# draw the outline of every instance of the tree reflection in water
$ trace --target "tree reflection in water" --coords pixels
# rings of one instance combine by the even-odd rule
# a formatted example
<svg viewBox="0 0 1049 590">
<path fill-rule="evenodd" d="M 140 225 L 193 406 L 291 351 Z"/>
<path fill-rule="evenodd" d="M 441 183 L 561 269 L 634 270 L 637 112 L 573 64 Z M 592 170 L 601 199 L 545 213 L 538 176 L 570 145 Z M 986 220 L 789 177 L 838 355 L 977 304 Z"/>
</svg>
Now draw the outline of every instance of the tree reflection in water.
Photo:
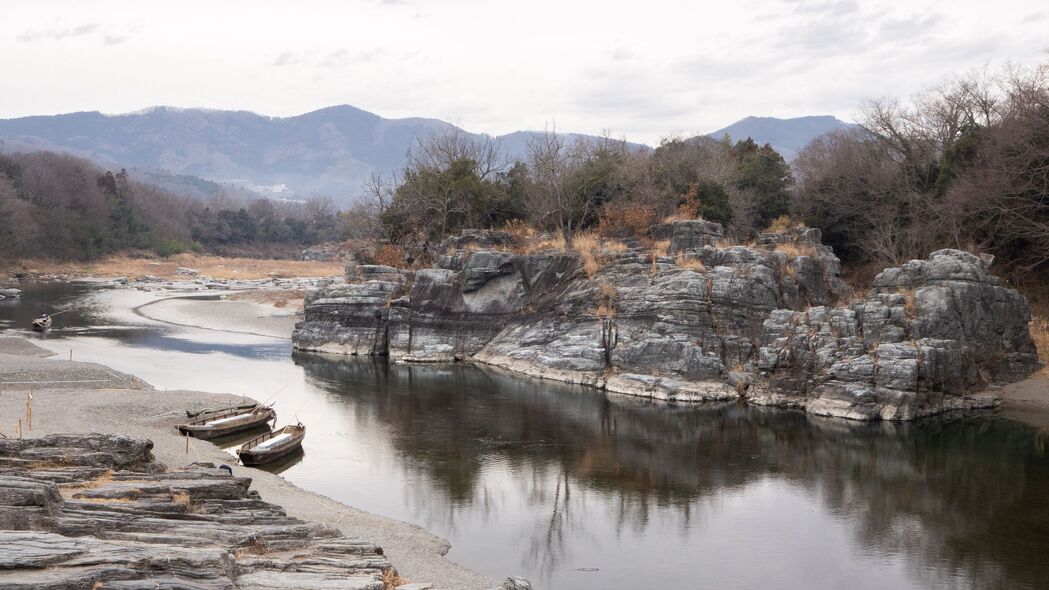
<svg viewBox="0 0 1049 590">
<path fill-rule="evenodd" d="M 298 355 L 294 358 L 316 384 L 354 404 L 357 420 L 383 426 L 407 469 L 420 471 L 432 485 L 413 490 L 412 498 L 434 514 L 447 514 L 447 530 L 469 525 L 471 535 L 483 535 L 479 528 L 524 520 L 532 523 L 520 547 L 491 548 L 492 552 L 519 552 L 525 572 L 552 587 L 570 587 L 568 571 L 583 569 L 600 555 L 609 535 L 634 537 L 671 518 L 678 532 L 662 541 L 668 552 L 685 540 L 709 534 L 705 522 L 757 486 L 771 483 L 817 503 L 849 529 L 855 549 L 898 559 L 914 587 L 1036 587 L 1049 577 L 1049 560 L 1044 559 L 1044 543 L 1049 537 L 1049 472 L 1044 433 L 994 416 L 953 417 L 910 424 L 860 423 L 810 417 L 800 413 L 735 405 L 683 407 L 606 394 L 585 388 L 521 378 L 468 366 L 405 366 L 376 361 Z M 799 540 L 786 530 L 775 532 L 786 551 Z M 694 568 L 686 556 L 661 567 Z M 825 567 L 859 568 L 856 564 L 821 564 Z"/>
</svg>

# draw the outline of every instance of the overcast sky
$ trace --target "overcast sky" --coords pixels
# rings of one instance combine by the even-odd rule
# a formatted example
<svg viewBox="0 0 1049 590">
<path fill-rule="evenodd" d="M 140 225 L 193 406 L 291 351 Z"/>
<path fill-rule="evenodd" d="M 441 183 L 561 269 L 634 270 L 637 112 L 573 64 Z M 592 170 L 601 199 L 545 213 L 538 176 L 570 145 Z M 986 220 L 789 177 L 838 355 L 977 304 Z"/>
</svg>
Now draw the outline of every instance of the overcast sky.
<svg viewBox="0 0 1049 590">
<path fill-rule="evenodd" d="M 662 0 L 536 0 L 495 2 L 478 0 L 209 1 L 92 1 L 4 0 L 0 22 L 0 118 L 94 109 L 113 114 L 158 105 L 249 110 L 282 117 L 344 102 L 388 117 L 421 116 L 445 119 L 473 131 L 497 134 L 555 124 L 558 130 L 594 133 L 606 131 L 637 141 L 656 142 L 663 135 L 713 131 L 747 115 L 792 116 L 828 113 L 850 121 L 866 96 L 908 96 L 969 68 L 1049 60 L 1049 3 L 1042 0 L 747 1 L 713 2 Z"/>
</svg>

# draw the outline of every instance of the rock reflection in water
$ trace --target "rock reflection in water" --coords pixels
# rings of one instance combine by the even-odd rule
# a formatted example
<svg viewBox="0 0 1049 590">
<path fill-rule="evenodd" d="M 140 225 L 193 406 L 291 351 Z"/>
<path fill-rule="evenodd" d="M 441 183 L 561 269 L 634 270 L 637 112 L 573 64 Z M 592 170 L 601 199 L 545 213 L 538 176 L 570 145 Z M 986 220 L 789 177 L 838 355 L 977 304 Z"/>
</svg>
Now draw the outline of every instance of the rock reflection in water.
<svg viewBox="0 0 1049 590">
<path fill-rule="evenodd" d="M 683 584 L 701 579 L 711 587 L 745 587 L 762 578 L 779 588 L 834 587 L 846 581 L 854 587 L 1036 587 L 1049 577 L 1049 563 L 1042 554 L 1049 535 L 1049 472 L 1045 434 L 1014 422 L 989 416 L 958 417 L 908 424 L 843 422 L 778 410 L 730 406 L 674 407 L 561 384 L 529 380 L 467 366 L 390 366 L 383 361 L 295 355 L 311 380 L 354 407 L 358 421 L 382 425 L 408 469 L 419 470 L 433 485 L 417 489 L 411 498 L 433 514 L 448 514 L 454 557 L 467 563 L 517 552 L 507 567 L 538 579 L 546 588 L 633 587 L 631 579 Z M 769 510 L 740 513 L 765 520 L 731 522 L 729 538 L 716 538 L 720 518 L 768 498 Z M 721 545 L 753 549 L 736 560 L 710 563 L 696 549 Z M 826 562 L 817 547 L 833 547 L 838 528 L 845 531 L 844 562 Z M 514 546 L 496 531 L 510 526 L 529 532 Z M 614 545 L 638 543 L 635 563 L 617 563 L 615 557 L 633 549 Z M 761 578 L 751 570 L 774 569 Z"/>
</svg>

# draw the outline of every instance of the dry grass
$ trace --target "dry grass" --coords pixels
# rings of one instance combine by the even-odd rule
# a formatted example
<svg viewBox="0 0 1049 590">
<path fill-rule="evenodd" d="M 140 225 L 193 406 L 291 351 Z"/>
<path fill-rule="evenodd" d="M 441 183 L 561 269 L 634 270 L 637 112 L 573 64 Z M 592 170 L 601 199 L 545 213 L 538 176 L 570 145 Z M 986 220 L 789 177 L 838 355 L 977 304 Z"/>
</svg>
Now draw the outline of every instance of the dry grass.
<svg viewBox="0 0 1049 590">
<path fill-rule="evenodd" d="M 524 240 L 534 237 L 537 233 L 536 229 L 523 220 L 518 219 L 514 219 L 506 222 L 501 229 L 505 232 L 510 234 L 523 241 Z"/>
<path fill-rule="evenodd" d="M 595 276 L 601 269 L 602 265 L 598 258 L 597 253 L 601 241 L 598 235 L 594 232 L 585 232 L 574 235 L 572 242 L 573 249 L 582 257 L 585 272 L 590 277 Z"/>
<path fill-rule="evenodd" d="M 899 289 L 898 293 L 904 296 L 905 300 L 904 304 L 906 316 L 909 318 L 913 318 L 917 316 L 915 290 L 913 289 Z"/>
<path fill-rule="evenodd" d="M 172 492 L 171 497 L 172 503 L 185 509 L 190 510 L 192 503 L 190 495 L 187 491 L 183 490 L 182 491 Z"/>
<path fill-rule="evenodd" d="M 407 579 L 401 577 L 398 573 L 396 569 L 391 567 L 383 572 L 383 578 L 384 590 L 389 590 L 410 583 Z"/>
<path fill-rule="evenodd" d="M 59 490 L 64 496 L 71 495 L 76 492 L 87 489 L 94 489 L 110 483 L 112 481 L 114 473 L 112 469 L 106 469 L 100 476 L 95 479 L 71 484 L 63 484 L 59 486 Z"/>
<path fill-rule="evenodd" d="M 540 240 L 531 239 L 526 240 L 522 246 L 518 249 L 518 253 L 523 254 L 531 254 L 546 250 L 550 250 L 565 251 L 567 245 L 563 236 L 559 233 L 548 239 Z"/>
<path fill-rule="evenodd" d="M 653 246 L 653 253 L 660 256 L 667 255 L 669 249 L 670 243 L 670 239 L 663 239 L 655 242 Z"/>
<path fill-rule="evenodd" d="M 605 243 L 601 246 L 602 250 L 613 253 L 621 253 L 629 250 L 629 247 L 625 244 L 619 241 L 611 241 Z"/>
<path fill-rule="evenodd" d="M 598 281 L 599 293 L 597 297 L 598 304 L 594 314 L 601 318 L 615 317 L 615 304 L 619 296 L 618 290 L 611 284 L 606 281 Z"/>
<path fill-rule="evenodd" d="M 808 244 L 784 243 L 786 244 L 778 244 L 774 247 L 774 251 L 783 253 L 787 255 L 788 260 L 797 258 L 803 256 L 808 256 L 813 257 L 817 255 L 815 247 Z"/>
<path fill-rule="evenodd" d="M 328 262 L 266 259 L 234 258 L 186 253 L 159 259 L 132 258 L 124 255 L 113 256 L 91 263 L 57 262 L 38 260 L 26 260 L 18 264 L 31 274 L 53 274 L 73 276 L 121 276 L 136 279 L 149 275 L 165 279 L 188 278 L 177 274 L 175 269 L 182 267 L 196 269 L 200 275 L 218 279 L 257 279 L 275 277 L 320 277 L 342 275 L 345 263 L 337 261 Z"/>
<path fill-rule="evenodd" d="M 772 221 L 766 231 L 770 233 L 784 233 L 792 229 L 799 229 L 807 227 L 803 222 L 793 219 L 787 215 L 782 215 Z"/>
<path fill-rule="evenodd" d="M 675 260 L 676 265 L 679 267 L 693 270 L 697 272 L 704 272 L 706 269 L 701 260 L 694 258 L 687 258 L 682 254 L 679 253 Z"/>
</svg>

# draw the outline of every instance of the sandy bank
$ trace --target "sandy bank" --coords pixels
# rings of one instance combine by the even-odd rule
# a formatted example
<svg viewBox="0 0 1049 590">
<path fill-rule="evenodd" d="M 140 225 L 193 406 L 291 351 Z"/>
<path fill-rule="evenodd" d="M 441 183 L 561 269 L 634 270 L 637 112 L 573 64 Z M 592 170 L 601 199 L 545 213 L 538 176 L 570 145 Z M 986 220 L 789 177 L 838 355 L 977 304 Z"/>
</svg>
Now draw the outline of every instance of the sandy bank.
<svg viewBox="0 0 1049 590">
<path fill-rule="evenodd" d="M 135 308 L 135 312 L 146 318 L 170 324 L 236 333 L 257 335 L 285 339 L 289 339 L 296 322 L 300 319 L 294 308 L 275 308 L 273 305 L 250 300 L 228 300 L 187 296 L 162 299 L 144 304 Z"/>
<path fill-rule="evenodd" d="M 96 364 L 73 362 L 58 358 L 43 358 L 52 354 L 20 338 L 0 338 L 0 381 L 7 381 L 0 396 L 0 431 L 11 437 L 19 417 L 23 416 L 28 385 L 11 382 L 62 380 L 72 382 L 83 376 L 84 385 L 66 383 L 63 389 L 38 385 L 33 388 L 33 418 L 32 431 L 25 425 L 25 435 L 35 437 L 53 433 L 112 433 L 152 439 L 155 445 L 154 452 L 158 460 L 172 466 L 182 466 L 199 461 L 234 464 L 235 458 L 208 442 L 190 438 L 187 452 L 186 439 L 179 437 L 173 427 L 185 409 L 200 409 L 242 400 L 239 396 L 182 391 L 155 391 L 144 385 L 131 382 L 129 377 Z M 497 582 L 447 560 L 444 555 L 449 548 L 448 542 L 417 526 L 361 511 L 296 487 L 277 475 L 246 467 L 234 466 L 234 473 L 253 477 L 252 487 L 267 501 L 283 506 L 291 516 L 327 524 L 340 529 L 347 535 L 361 537 L 381 545 L 402 575 L 412 581 L 431 582 L 435 588 L 477 590 L 495 588 Z M 108 384 L 90 382 L 101 371 L 107 371 L 114 381 Z"/>
<path fill-rule="evenodd" d="M 1049 377 L 1041 372 L 1023 381 L 1007 385 L 1002 389 L 1003 401 L 999 410 L 1003 416 L 1041 428 L 1049 428 Z"/>
</svg>

